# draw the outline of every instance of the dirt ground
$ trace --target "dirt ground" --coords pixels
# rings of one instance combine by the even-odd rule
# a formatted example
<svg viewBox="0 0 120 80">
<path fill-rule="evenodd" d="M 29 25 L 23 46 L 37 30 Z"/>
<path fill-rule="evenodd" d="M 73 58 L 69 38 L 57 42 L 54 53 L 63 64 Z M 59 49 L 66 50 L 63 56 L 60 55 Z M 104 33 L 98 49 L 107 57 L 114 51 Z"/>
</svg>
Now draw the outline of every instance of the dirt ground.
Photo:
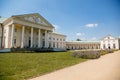
<svg viewBox="0 0 120 80">
<path fill-rule="evenodd" d="M 120 80 L 120 51 L 116 51 L 116 52 L 109 54 L 105 55 L 98 59 L 92 60 L 87 61 L 73 66 L 59 70 L 45 75 L 41 76 L 31 79 L 28 80 Z"/>
</svg>

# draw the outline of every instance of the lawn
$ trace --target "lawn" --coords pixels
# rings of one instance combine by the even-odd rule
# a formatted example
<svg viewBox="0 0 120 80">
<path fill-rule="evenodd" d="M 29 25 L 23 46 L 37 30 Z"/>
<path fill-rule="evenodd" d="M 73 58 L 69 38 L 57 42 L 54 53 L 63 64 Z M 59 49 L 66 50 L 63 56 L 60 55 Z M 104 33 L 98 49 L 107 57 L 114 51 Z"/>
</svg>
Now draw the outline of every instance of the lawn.
<svg viewBox="0 0 120 80">
<path fill-rule="evenodd" d="M 62 68 L 66 67 L 82 62 L 86 61 L 86 59 L 76 58 L 72 57 L 70 52 L 49 52 L 47 53 L 1 53 L 0 56 L 0 80 L 24 80 L 32 77 L 39 76 L 44 74 L 49 73 Z"/>
</svg>

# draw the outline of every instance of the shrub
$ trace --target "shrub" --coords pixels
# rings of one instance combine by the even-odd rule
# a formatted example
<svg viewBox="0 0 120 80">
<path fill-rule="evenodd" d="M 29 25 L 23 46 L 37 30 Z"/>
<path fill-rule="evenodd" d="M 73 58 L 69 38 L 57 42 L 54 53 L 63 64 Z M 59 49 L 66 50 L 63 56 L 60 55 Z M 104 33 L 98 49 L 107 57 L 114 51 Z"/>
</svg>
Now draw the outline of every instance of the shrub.
<svg viewBox="0 0 120 80">
<path fill-rule="evenodd" d="M 108 52 L 107 50 L 100 50 L 100 55 L 104 55 L 109 53 Z"/>
<path fill-rule="evenodd" d="M 79 58 L 92 59 L 96 59 L 100 57 L 100 52 L 98 51 L 76 51 L 72 53 L 72 56 L 75 57 Z"/>
<path fill-rule="evenodd" d="M 114 51 L 110 49 L 111 50 L 107 50 L 109 54 L 110 53 L 113 53 Z"/>
<path fill-rule="evenodd" d="M 100 54 L 103 55 L 110 53 L 111 53 L 115 52 L 111 49 L 109 50 L 100 50 Z"/>
</svg>

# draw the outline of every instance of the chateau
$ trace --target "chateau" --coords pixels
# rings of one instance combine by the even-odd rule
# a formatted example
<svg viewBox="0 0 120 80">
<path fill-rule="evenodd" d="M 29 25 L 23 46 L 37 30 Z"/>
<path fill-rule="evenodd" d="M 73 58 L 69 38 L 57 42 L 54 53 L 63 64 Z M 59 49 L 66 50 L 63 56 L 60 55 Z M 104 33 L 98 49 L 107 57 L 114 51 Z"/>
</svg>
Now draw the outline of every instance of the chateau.
<svg viewBox="0 0 120 80">
<path fill-rule="evenodd" d="M 109 35 L 105 37 L 99 41 L 75 41 L 67 42 L 66 39 L 66 35 L 61 34 L 54 32 L 54 26 L 50 23 L 44 18 L 39 14 L 37 13 L 33 13 L 35 14 L 28 14 L 18 15 L 14 15 L 8 18 L 4 18 L 0 17 L 0 49 L 13 48 L 39 48 L 37 49 L 44 48 L 48 49 L 46 48 L 64 49 L 62 50 L 71 49 L 109 49 L 120 49 L 120 42 L 119 38 L 111 37 L 113 36 Z"/>
<path fill-rule="evenodd" d="M 58 48 L 65 49 L 66 45 L 66 36 L 62 34 L 60 34 L 53 32 L 54 27 L 45 19 L 39 14 L 37 13 L 33 14 L 29 14 L 19 15 L 12 16 L 9 18 L 0 18 L 0 48 Z"/>
</svg>

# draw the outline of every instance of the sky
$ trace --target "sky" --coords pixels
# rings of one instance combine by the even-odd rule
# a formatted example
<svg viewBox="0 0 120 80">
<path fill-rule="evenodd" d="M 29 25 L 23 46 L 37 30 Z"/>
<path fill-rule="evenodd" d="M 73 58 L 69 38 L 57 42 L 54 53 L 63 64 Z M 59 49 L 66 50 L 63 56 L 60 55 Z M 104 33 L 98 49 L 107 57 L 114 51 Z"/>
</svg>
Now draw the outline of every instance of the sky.
<svg viewBox="0 0 120 80">
<path fill-rule="evenodd" d="M 55 26 L 56 30 L 56 32 L 64 34 L 67 36 L 67 41 L 70 41 L 75 40 L 78 38 L 82 40 L 99 40 L 104 37 L 108 35 L 113 35 L 111 36 L 119 37 L 120 35 L 120 0 L 0 0 L 0 16 L 7 18 L 13 15 L 27 14 L 32 13 L 38 13 L 40 14 L 54 26 Z"/>
</svg>

